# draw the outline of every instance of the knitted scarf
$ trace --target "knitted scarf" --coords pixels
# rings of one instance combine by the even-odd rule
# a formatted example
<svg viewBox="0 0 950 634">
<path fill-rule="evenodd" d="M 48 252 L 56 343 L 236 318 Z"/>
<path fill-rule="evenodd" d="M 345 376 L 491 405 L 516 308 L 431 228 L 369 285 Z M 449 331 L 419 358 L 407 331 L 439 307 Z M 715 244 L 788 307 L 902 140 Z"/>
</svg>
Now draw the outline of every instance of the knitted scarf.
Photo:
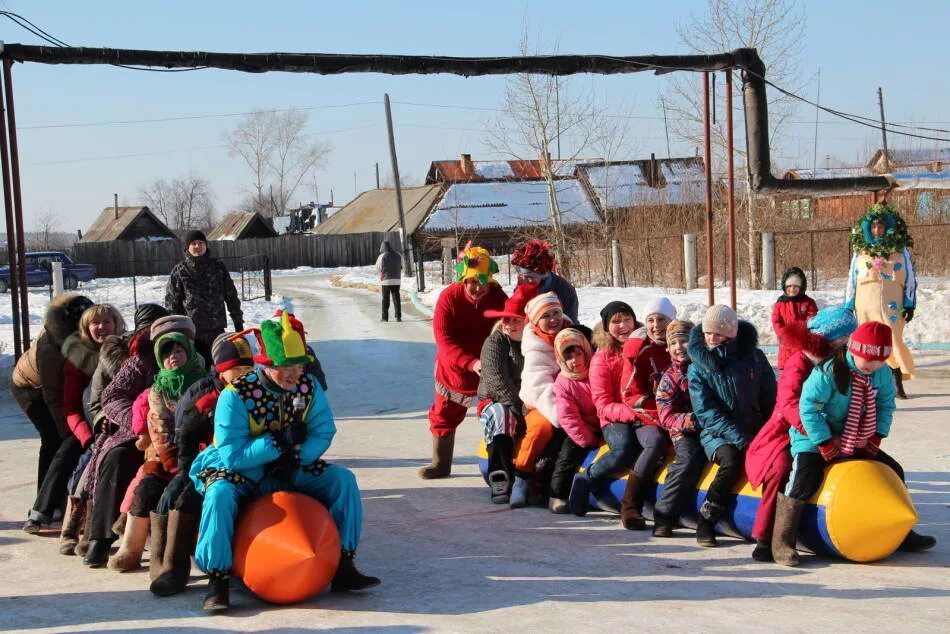
<svg viewBox="0 0 950 634">
<path fill-rule="evenodd" d="M 183 392 L 195 382 L 207 375 L 203 359 L 199 354 L 195 353 L 184 366 L 176 369 L 161 369 L 156 376 L 152 387 L 161 394 L 171 399 L 177 400 L 182 396 Z"/>
<path fill-rule="evenodd" d="M 843 433 L 840 440 L 841 453 L 852 455 L 858 449 L 865 447 L 867 443 L 875 434 L 877 422 L 876 417 L 876 390 L 871 387 L 871 378 L 856 371 L 852 370 L 851 385 L 851 396 Z"/>
</svg>

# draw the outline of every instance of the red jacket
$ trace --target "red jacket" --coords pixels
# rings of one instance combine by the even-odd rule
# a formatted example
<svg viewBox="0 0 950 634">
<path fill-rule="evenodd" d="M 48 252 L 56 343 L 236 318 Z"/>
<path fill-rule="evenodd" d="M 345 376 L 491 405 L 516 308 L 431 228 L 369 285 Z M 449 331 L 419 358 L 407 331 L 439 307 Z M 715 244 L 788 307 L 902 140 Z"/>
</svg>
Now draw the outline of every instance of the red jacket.
<svg viewBox="0 0 950 634">
<path fill-rule="evenodd" d="M 653 420 L 657 418 L 656 390 L 663 372 L 670 366 L 671 360 L 667 347 L 654 341 L 644 332 L 642 336 L 635 334 L 624 343 L 623 354 L 625 362 L 621 379 L 623 402 L 633 409 L 641 409 L 652 414 Z"/>
<path fill-rule="evenodd" d="M 786 361 L 793 354 L 801 349 L 796 339 L 786 335 L 787 328 L 795 324 L 805 325 L 807 321 L 819 311 L 814 300 L 806 295 L 800 295 L 793 298 L 788 298 L 783 295 L 774 305 L 772 315 L 772 324 L 779 342 L 778 362 L 777 367 L 782 370 Z"/>
<path fill-rule="evenodd" d="M 64 364 L 63 371 L 63 411 L 67 425 L 73 434 L 80 442 L 82 446 L 86 447 L 93 437 L 93 431 L 90 424 L 87 420 L 83 403 L 83 392 L 92 379 L 67 359 Z"/>
<path fill-rule="evenodd" d="M 466 293 L 461 283 L 453 283 L 442 291 L 434 308 L 433 329 L 436 346 L 435 379 L 444 386 L 466 394 L 475 395 L 480 377 L 470 369 L 479 359 L 482 345 L 490 333 L 496 320 L 483 316 L 486 310 L 502 311 L 507 296 L 498 284 L 491 284 L 488 293 L 476 303 Z"/>
</svg>

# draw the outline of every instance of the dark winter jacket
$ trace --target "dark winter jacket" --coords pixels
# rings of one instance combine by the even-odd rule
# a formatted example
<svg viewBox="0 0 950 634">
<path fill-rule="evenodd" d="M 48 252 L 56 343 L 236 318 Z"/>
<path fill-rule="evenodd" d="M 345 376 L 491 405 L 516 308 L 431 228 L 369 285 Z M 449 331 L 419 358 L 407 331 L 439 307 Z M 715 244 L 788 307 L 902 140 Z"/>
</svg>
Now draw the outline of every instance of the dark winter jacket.
<svg viewBox="0 0 950 634">
<path fill-rule="evenodd" d="M 521 349 L 521 342 L 512 340 L 497 325 L 482 346 L 480 358 L 482 364 L 477 393 L 478 398 L 509 406 L 522 413 L 526 413 L 519 395 L 521 387 L 521 375 L 524 365 L 524 359 Z"/>
<path fill-rule="evenodd" d="M 186 390 L 179 401 L 175 413 L 175 441 L 178 446 L 178 472 L 187 474 L 194 459 L 203 448 L 211 443 L 213 438 L 213 421 L 215 408 L 220 392 L 225 387 L 217 375 L 201 378 Z"/>
<path fill-rule="evenodd" d="M 12 384 L 19 388 L 41 389 L 43 398 L 59 434 L 63 440 L 71 435 L 64 414 L 64 395 L 63 391 L 65 358 L 62 353 L 62 346 L 68 336 L 76 330 L 74 321 L 66 315 L 66 307 L 77 295 L 73 293 L 64 293 L 52 299 L 48 306 L 42 329 L 30 348 L 17 361 L 12 374 Z"/>
<path fill-rule="evenodd" d="M 243 330 L 243 315 L 235 286 L 224 263 L 206 254 L 199 257 L 194 257 L 186 252 L 184 260 L 176 265 L 171 271 L 166 288 L 165 307 L 173 314 L 183 314 L 189 316 L 194 322 L 198 333 L 213 332 L 223 332 L 227 327 L 225 312 L 225 304 L 237 331 Z"/>
<path fill-rule="evenodd" d="M 688 352 L 692 363 L 687 371 L 691 401 L 701 429 L 700 438 L 707 456 L 711 458 L 716 449 L 725 444 L 731 444 L 743 450 L 772 413 L 775 405 L 777 388 L 774 373 L 764 354 L 757 348 L 758 338 L 754 325 L 740 319 L 736 337 L 712 349 L 706 347 L 701 324 L 694 327 L 690 334 Z"/>
<path fill-rule="evenodd" d="M 786 336 L 786 330 L 796 324 L 805 325 L 809 319 L 818 312 L 817 303 L 806 294 L 807 286 L 807 278 L 802 270 L 797 267 L 791 267 L 782 275 L 782 285 L 783 291 L 787 280 L 791 275 L 798 275 L 802 280 L 801 292 L 797 296 L 789 297 L 783 293 L 774 304 L 772 315 L 772 325 L 778 339 L 779 346 L 777 367 L 783 370 L 786 360 L 801 348 L 796 346 L 794 338 Z"/>
<path fill-rule="evenodd" d="M 376 270 L 382 285 L 400 285 L 401 281 L 402 267 L 402 257 L 390 245 L 389 241 L 383 241 L 380 250 L 380 255 L 376 262 Z"/>
<path fill-rule="evenodd" d="M 549 292 L 553 292 L 557 295 L 561 302 L 564 314 L 568 316 L 575 325 L 579 323 L 578 317 L 579 303 L 578 297 L 575 289 L 572 284 L 565 279 L 552 272 L 547 274 L 541 283 L 538 288 L 538 294 Z"/>
<path fill-rule="evenodd" d="M 687 373 L 690 362 L 688 358 L 684 362 L 671 361 L 671 365 L 665 370 L 659 382 L 656 393 L 660 426 L 666 430 L 674 443 L 685 435 L 695 435 L 698 431 L 696 417 L 691 404 L 689 393 L 689 385 Z"/>
</svg>

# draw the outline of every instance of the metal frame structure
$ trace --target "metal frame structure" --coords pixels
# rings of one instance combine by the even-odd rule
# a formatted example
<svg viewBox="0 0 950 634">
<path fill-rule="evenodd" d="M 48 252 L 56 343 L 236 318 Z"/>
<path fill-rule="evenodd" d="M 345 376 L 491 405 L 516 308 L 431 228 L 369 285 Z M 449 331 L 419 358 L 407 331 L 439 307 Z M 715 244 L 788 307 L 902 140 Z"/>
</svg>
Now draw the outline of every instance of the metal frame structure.
<svg viewBox="0 0 950 634">
<path fill-rule="evenodd" d="M 380 73 L 396 75 L 449 73 L 469 77 L 474 76 L 529 73 L 560 76 L 580 73 L 617 74 L 651 71 L 659 75 L 677 71 L 701 72 L 703 77 L 706 177 L 707 283 L 710 305 L 715 300 L 712 270 L 712 225 L 713 221 L 709 89 L 709 74 L 725 70 L 727 90 L 727 126 L 730 299 L 735 308 L 735 259 L 732 70 L 742 73 L 749 185 L 754 192 L 776 194 L 814 194 L 888 190 L 892 183 L 884 176 L 825 179 L 780 180 L 771 175 L 765 74 L 767 70 L 756 49 L 744 48 L 713 55 L 636 56 L 570 55 L 497 57 L 476 57 L 270 53 L 254 54 L 42 46 L 0 43 L 0 58 L 3 62 L 6 131 L 0 135 L 0 154 L 11 269 L 18 271 L 16 288 L 11 277 L 16 357 L 29 347 L 28 299 L 25 286 L 24 237 L 11 69 L 14 62 L 53 64 L 87 64 L 172 68 L 212 68 L 255 73 L 270 72 L 292 72 L 313 74 Z"/>
</svg>

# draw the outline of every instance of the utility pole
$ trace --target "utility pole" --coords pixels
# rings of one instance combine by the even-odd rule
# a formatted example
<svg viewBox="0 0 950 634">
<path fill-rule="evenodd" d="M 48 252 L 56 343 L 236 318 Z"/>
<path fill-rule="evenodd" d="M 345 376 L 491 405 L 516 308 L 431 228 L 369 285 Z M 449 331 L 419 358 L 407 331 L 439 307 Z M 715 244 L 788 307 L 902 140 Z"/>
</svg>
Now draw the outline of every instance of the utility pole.
<svg viewBox="0 0 950 634">
<path fill-rule="evenodd" d="M 392 170 L 395 186 L 400 232 L 400 239 L 403 253 L 404 271 L 404 275 L 408 277 L 412 275 L 412 268 L 406 230 L 400 180 L 391 113 L 390 99 L 387 92 L 384 96 L 384 101 Z"/>
<path fill-rule="evenodd" d="M 820 103 L 820 66 L 818 72 L 818 87 L 816 101 L 816 115 L 814 139 L 813 160 L 813 173 L 812 178 L 816 178 L 817 166 L 817 155 L 818 145 L 819 125 Z"/>
<path fill-rule="evenodd" d="M 555 89 L 556 111 L 556 124 L 557 134 L 556 138 L 557 144 L 557 156 L 558 160 L 561 160 L 561 128 L 560 117 L 559 94 L 559 77 L 555 74 Z"/>
<path fill-rule="evenodd" d="M 884 168 L 886 173 L 890 173 L 889 156 L 887 141 L 885 117 L 884 110 L 882 88 L 878 87 L 878 93 L 880 112 L 884 159 Z"/>
<path fill-rule="evenodd" d="M 377 162 L 375 163 L 376 185 L 376 189 L 380 189 L 380 182 L 379 163 Z"/>
<path fill-rule="evenodd" d="M 670 144 L 668 123 L 667 118 L 667 113 L 665 105 L 665 100 L 661 95 L 661 107 L 663 111 L 663 115 L 665 131 L 666 138 L 667 154 L 667 159 L 671 158 L 671 153 Z"/>
</svg>

